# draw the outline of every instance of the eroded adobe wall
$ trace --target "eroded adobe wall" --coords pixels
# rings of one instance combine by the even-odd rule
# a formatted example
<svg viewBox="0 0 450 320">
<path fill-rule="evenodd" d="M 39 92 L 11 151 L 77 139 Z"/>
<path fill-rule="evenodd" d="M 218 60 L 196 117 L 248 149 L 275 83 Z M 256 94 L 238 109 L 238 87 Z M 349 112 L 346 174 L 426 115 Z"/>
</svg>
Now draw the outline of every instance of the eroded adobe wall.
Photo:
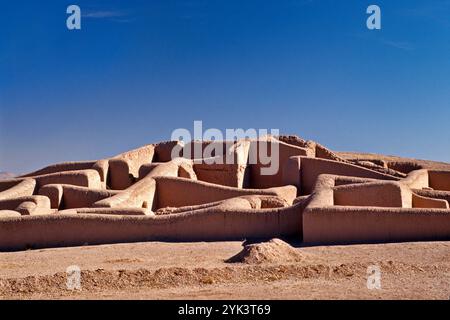
<svg viewBox="0 0 450 320">
<path fill-rule="evenodd" d="M 436 170 L 430 170 L 428 171 L 429 181 L 429 186 L 434 189 L 436 190 L 445 191 L 450 191 L 450 171 Z"/>
<path fill-rule="evenodd" d="M 139 170 L 141 166 L 152 162 L 154 157 L 155 149 L 155 145 L 146 145 L 146 146 L 123 153 L 109 160 L 109 184 L 112 189 L 117 190 L 122 190 L 127 188 L 133 184 L 139 176 Z"/>
<path fill-rule="evenodd" d="M 297 208 L 300 204 L 286 208 L 261 210 L 256 214 L 254 210 L 243 210 L 239 211 L 219 209 L 213 210 L 205 210 L 191 214 L 178 214 L 166 216 L 117 216 L 107 215 L 69 214 L 51 215 L 40 217 L 5 218 L 0 220 L 0 250 L 20 250 L 32 247 L 33 248 L 128 242 L 141 241 L 201 241 L 240 240 L 250 238 L 297 236 L 298 238 L 301 228 L 301 211 Z"/>
<path fill-rule="evenodd" d="M 399 183 L 391 182 L 382 183 L 378 182 L 373 182 L 375 183 L 356 184 L 341 186 L 333 188 L 334 204 L 336 206 L 363 206 L 386 207 L 395 207 L 412 208 L 412 192 L 405 186 Z"/>
<path fill-rule="evenodd" d="M 216 143 L 222 151 L 233 159 L 233 163 L 211 164 L 205 159 L 172 158 L 174 148 L 183 154 L 183 143 L 174 141 L 149 145 L 103 160 L 53 165 L 32 173 L 30 177 L 0 182 L 0 250 L 58 246 L 154 240 L 189 241 L 196 240 L 206 241 L 260 237 L 295 236 L 309 243 L 350 243 L 448 239 L 450 235 L 450 171 L 420 170 L 415 165 L 393 164 L 388 161 L 347 161 L 315 142 L 301 140 L 297 137 L 269 137 L 258 140 L 245 139 L 226 145 L 222 142 Z M 263 176 L 260 170 L 265 166 L 259 158 L 252 162 L 252 144 L 257 146 L 268 141 L 274 142 L 279 146 L 278 171 L 273 175 Z M 199 144 L 203 152 L 214 145 L 209 142 Z"/>
<path fill-rule="evenodd" d="M 354 165 L 346 163 L 337 162 L 329 160 L 303 157 L 296 157 L 290 161 L 299 161 L 299 165 L 300 169 L 299 173 L 300 177 L 300 186 L 301 194 L 309 194 L 312 192 L 318 177 L 322 174 L 328 174 L 344 176 L 385 180 L 398 180 L 398 178 Z"/>
<path fill-rule="evenodd" d="M 377 207 L 313 207 L 305 210 L 303 214 L 303 241 L 310 244 L 337 244 L 383 242 L 414 241 L 450 240 L 450 210 L 437 209 L 381 208 Z"/>
<path fill-rule="evenodd" d="M 81 161 L 77 162 L 67 162 L 50 165 L 46 167 L 41 169 L 21 176 L 22 177 L 31 177 L 44 175 L 68 171 L 72 171 L 90 169 L 95 165 L 96 161 Z"/>
<path fill-rule="evenodd" d="M 295 186 L 288 186 L 269 189 L 242 189 L 223 186 L 204 182 L 185 179 L 166 177 L 156 177 L 157 185 L 157 203 L 158 208 L 169 207 L 178 207 L 192 205 L 197 205 L 245 195 L 276 195 L 281 197 L 291 204 L 297 193 Z"/>
<path fill-rule="evenodd" d="M 293 156 L 312 156 L 313 151 L 307 148 L 303 148 L 281 142 L 273 141 L 269 142 L 263 141 L 252 142 L 250 153 L 250 157 L 256 157 L 257 161 L 251 161 L 251 169 L 250 184 L 252 188 L 268 188 L 283 185 L 283 171 L 288 160 Z M 272 159 L 269 164 L 263 163 L 267 160 L 261 158 L 260 153 L 260 149 L 263 148 L 262 154 L 265 155 L 272 156 L 272 144 L 276 144 L 280 157 Z M 261 171 L 265 168 L 267 169 L 274 165 L 272 161 L 277 161 L 276 170 L 275 174 L 268 174 Z"/>
<path fill-rule="evenodd" d="M 19 179 L 0 181 L 0 200 L 11 199 L 25 196 L 29 196 L 33 195 L 36 185 L 36 180 L 28 178 L 26 179 Z"/>
</svg>

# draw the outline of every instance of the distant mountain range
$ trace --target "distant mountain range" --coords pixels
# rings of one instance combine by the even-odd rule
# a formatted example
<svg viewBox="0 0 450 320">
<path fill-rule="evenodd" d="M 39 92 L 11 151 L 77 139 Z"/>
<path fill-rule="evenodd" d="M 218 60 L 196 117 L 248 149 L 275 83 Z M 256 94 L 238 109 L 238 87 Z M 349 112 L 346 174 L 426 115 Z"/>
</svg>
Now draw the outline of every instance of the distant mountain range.
<svg viewBox="0 0 450 320">
<path fill-rule="evenodd" d="M 9 179 L 14 177 L 15 175 L 13 173 L 5 172 L 0 172 L 0 180 Z"/>
</svg>

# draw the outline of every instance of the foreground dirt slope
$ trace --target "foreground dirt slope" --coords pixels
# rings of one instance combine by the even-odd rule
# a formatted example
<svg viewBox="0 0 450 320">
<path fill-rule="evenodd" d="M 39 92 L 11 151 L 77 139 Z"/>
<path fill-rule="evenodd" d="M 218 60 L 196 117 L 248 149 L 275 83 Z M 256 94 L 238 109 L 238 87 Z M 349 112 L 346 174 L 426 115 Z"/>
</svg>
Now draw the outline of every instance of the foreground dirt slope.
<svg viewBox="0 0 450 320">
<path fill-rule="evenodd" d="M 301 257 L 301 261 L 254 264 L 228 263 L 224 261 L 242 250 L 242 242 L 180 243 L 167 243 L 151 242 L 146 243 L 122 244 L 52 249 L 7 253 L 0 253 L 0 297 L 4 299 L 16 298 L 35 299 L 95 299 L 99 298 L 142 299 L 310 299 L 324 298 L 337 299 L 448 299 L 450 295 L 450 242 L 434 242 L 341 246 L 295 247 Z M 73 292 L 66 289 L 66 267 L 77 264 L 82 270 L 81 291 Z M 378 265 L 381 269 L 381 290 L 368 290 L 367 285 L 367 268 L 371 265 Z"/>
</svg>

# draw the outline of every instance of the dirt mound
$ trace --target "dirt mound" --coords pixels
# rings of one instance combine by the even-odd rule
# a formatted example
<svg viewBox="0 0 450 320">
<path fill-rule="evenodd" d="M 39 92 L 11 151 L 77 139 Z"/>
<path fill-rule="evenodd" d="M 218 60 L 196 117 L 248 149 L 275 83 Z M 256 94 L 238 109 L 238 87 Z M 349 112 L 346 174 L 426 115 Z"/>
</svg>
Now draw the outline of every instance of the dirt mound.
<svg viewBox="0 0 450 320">
<path fill-rule="evenodd" d="M 5 172 L 0 172 L 0 180 L 5 180 L 12 179 L 15 175 L 13 173 Z"/>
<path fill-rule="evenodd" d="M 240 263 L 252 264 L 273 263 L 296 262 L 303 260 L 303 256 L 295 249 L 285 242 L 279 239 L 273 239 L 269 241 L 255 244 L 249 244 L 244 246 L 243 250 L 236 255 L 226 260 L 227 263 Z"/>
</svg>

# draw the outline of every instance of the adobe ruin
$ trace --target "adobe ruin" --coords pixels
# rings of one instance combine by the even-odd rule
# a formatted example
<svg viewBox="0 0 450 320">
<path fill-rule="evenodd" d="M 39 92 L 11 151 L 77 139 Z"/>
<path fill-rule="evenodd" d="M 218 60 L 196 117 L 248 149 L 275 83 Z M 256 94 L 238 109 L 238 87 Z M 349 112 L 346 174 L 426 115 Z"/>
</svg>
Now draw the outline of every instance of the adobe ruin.
<svg viewBox="0 0 450 320">
<path fill-rule="evenodd" d="M 59 163 L 19 177 L 0 181 L 0 251 L 34 248 L 145 241 L 208 241 L 292 237 L 308 244 L 340 244 L 408 241 L 445 240 L 450 239 L 450 171 L 425 168 L 418 163 L 364 159 L 345 159 L 317 143 L 303 140 L 295 136 L 281 136 L 272 139 L 240 140 L 224 144 L 224 153 L 235 155 L 236 163 L 208 163 L 202 159 L 171 157 L 174 147 L 182 151 L 186 146 L 180 141 L 171 141 L 147 145 L 107 159 L 92 161 Z M 250 146 L 262 143 L 276 143 L 279 150 L 279 171 L 273 175 L 260 175 L 262 163 L 248 163 Z M 214 142 L 202 142 L 203 149 Z"/>
</svg>

